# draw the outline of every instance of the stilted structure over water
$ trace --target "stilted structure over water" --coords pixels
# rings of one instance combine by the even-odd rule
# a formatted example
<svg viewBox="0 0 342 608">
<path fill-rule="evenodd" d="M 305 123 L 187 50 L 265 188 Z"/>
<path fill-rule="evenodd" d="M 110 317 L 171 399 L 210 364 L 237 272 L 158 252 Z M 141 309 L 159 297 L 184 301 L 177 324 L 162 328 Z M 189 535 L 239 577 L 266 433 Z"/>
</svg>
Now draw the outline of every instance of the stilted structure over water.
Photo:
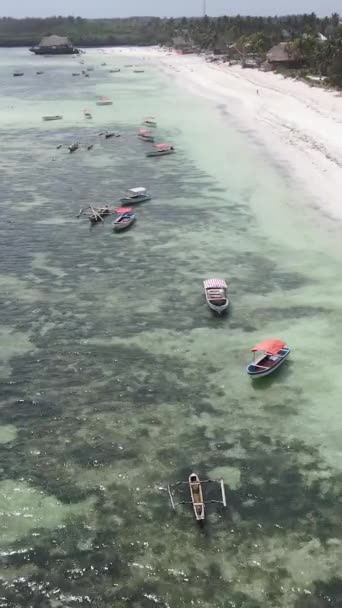
<svg viewBox="0 0 342 608">
<path fill-rule="evenodd" d="M 50 35 L 43 38 L 39 44 L 39 45 L 31 48 L 30 51 L 36 54 L 41 55 L 50 55 L 73 54 L 78 54 L 80 51 L 72 45 L 68 38 L 55 35 Z"/>
</svg>

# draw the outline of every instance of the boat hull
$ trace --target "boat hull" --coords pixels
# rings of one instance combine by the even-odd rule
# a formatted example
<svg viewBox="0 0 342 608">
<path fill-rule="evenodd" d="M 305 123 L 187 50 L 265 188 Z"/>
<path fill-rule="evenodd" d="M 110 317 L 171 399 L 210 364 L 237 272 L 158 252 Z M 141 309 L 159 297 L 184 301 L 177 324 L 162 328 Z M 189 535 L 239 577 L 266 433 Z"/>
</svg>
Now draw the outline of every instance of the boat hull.
<svg viewBox="0 0 342 608">
<path fill-rule="evenodd" d="M 62 120 L 63 118 L 63 116 L 45 116 L 44 118 L 43 116 L 43 121 L 51 121 Z"/>
<path fill-rule="evenodd" d="M 228 309 L 229 305 L 229 301 L 227 298 L 225 303 L 221 305 L 218 305 L 214 304 L 206 297 L 207 304 L 210 309 L 219 315 L 223 314 Z"/>
<path fill-rule="evenodd" d="M 129 197 L 124 197 L 120 199 L 120 202 L 124 204 L 130 204 L 128 205 L 135 204 L 136 204 L 149 201 L 150 199 L 151 201 L 151 196 L 147 195 L 143 196 Z"/>
<path fill-rule="evenodd" d="M 133 215 L 129 220 L 122 222 L 117 222 L 117 220 L 113 222 L 113 228 L 115 232 L 121 232 L 125 230 L 126 230 L 132 226 L 136 219 L 135 215 L 134 217 Z"/>
<path fill-rule="evenodd" d="M 138 135 L 139 139 L 142 141 L 152 143 L 154 142 L 154 137 L 152 136 L 146 136 Z"/>
<path fill-rule="evenodd" d="M 197 474 L 193 473 L 189 476 L 189 486 L 191 498 L 193 509 L 196 520 L 199 524 L 203 524 L 205 517 L 205 511 L 202 490 L 201 483 Z"/>
<path fill-rule="evenodd" d="M 172 154 L 174 153 L 174 150 L 167 150 L 169 151 L 157 152 L 149 152 L 145 155 L 148 157 L 159 157 Z"/>
<path fill-rule="evenodd" d="M 285 353 L 279 356 L 277 352 L 277 359 L 273 361 L 268 355 L 266 355 L 254 362 L 249 364 L 246 369 L 248 375 L 253 378 L 259 378 L 267 376 L 271 374 L 277 370 L 284 362 L 291 352 L 289 348 L 285 348 L 281 350 Z M 268 365 L 267 369 L 261 369 L 256 367 L 264 362 Z"/>
</svg>

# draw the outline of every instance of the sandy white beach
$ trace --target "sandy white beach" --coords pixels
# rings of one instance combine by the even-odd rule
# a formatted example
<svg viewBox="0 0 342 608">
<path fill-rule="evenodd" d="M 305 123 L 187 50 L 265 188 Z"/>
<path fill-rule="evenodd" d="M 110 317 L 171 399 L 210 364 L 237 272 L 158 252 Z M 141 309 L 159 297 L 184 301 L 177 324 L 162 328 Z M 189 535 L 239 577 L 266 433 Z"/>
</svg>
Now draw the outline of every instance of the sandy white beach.
<svg viewBox="0 0 342 608">
<path fill-rule="evenodd" d="M 237 128 L 249 134 L 258 144 L 262 144 L 272 160 L 282 167 L 290 178 L 300 184 L 313 204 L 318 206 L 323 214 L 333 219 L 342 219 L 342 204 L 341 200 L 342 182 L 342 95 L 335 91 L 325 90 L 272 73 L 265 73 L 258 70 L 243 69 L 239 66 L 220 65 L 207 63 L 202 57 L 171 54 L 157 48 L 139 49 L 114 50 L 139 57 L 143 56 L 146 61 L 159 63 L 164 71 L 173 75 L 179 84 L 211 100 L 232 120 Z"/>
</svg>

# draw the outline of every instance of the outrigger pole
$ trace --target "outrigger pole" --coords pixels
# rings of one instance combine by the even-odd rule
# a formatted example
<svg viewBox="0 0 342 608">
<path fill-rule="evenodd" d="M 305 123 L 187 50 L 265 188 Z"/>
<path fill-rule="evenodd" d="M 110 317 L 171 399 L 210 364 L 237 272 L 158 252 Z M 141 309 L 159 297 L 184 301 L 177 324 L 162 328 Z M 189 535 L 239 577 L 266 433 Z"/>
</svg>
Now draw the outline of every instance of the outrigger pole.
<svg viewBox="0 0 342 608">
<path fill-rule="evenodd" d="M 170 485 L 167 486 L 170 499 L 171 503 L 173 509 L 175 510 L 176 508 L 173 498 L 171 491 Z"/>
</svg>

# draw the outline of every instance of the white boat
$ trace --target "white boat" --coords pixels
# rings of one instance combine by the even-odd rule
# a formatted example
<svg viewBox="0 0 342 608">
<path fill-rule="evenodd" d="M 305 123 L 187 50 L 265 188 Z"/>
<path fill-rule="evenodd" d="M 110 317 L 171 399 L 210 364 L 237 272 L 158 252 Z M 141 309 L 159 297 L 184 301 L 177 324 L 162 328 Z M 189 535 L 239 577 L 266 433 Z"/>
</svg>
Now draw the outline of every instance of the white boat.
<svg viewBox="0 0 342 608">
<path fill-rule="evenodd" d="M 64 119 L 62 115 L 52 115 L 50 116 L 43 116 L 43 121 L 52 121 Z"/>
<path fill-rule="evenodd" d="M 151 195 L 147 193 L 147 192 L 146 188 L 142 187 L 136 187 L 138 188 L 133 188 L 128 190 L 125 197 L 124 197 L 120 199 L 122 203 L 127 204 L 141 203 L 142 202 L 148 201 L 151 199 Z"/>
<path fill-rule="evenodd" d="M 155 118 L 151 116 L 146 116 L 145 118 L 144 116 L 143 124 L 144 124 L 150 127 L 157 127 L 157 123 Z"/>
<path fill-rule="evenodd" d="M 229 304 L 229 300 L 227 296 L 227 285 L 224 279 L 214 278 L 212 279 L 208 279 L 203 282 L 205 293 L 206 300 L 208 305 L 210 309 L 220 314 L 221 314 L 228 308 Z"/>
<path fill-rule="evenodd" d="M 109 98 L 105 97 L 101 97 L 96 101 L 96 105 L 101 106 L 108 106 L 113 104 L 112 100 Z"/>
</svg>

